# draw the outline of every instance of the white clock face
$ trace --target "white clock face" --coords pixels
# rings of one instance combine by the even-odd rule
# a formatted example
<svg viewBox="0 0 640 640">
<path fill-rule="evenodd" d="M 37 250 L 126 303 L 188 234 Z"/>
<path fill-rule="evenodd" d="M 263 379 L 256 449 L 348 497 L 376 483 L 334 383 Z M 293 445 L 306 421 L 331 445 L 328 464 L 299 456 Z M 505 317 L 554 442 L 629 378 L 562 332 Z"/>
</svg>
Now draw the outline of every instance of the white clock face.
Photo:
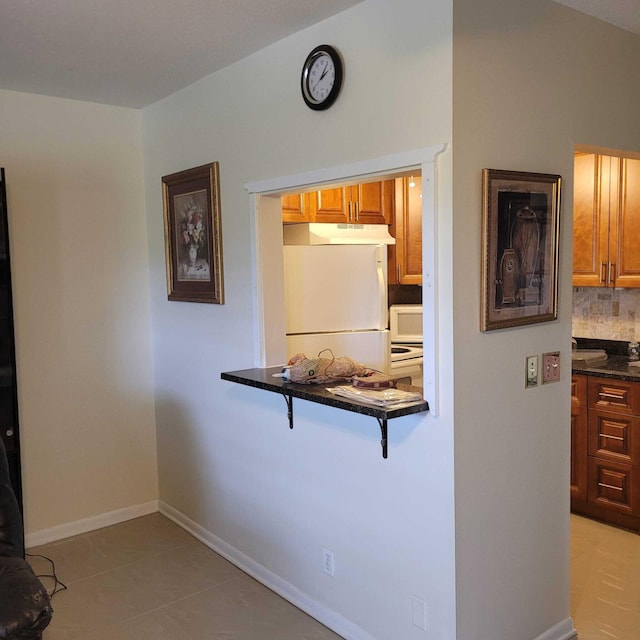
<svg viewBox="0 0 640 640">
<path fill-rule="evenodd" d="M 334 63 L 330 56 L 326 54 L 320 54 L 313 62 L 309 69 L 307 77 L 307 88 L 309 98 L 315 102 L 320 103 L 326 99 L 334 85 L 336 76 Z"/>
</svg>

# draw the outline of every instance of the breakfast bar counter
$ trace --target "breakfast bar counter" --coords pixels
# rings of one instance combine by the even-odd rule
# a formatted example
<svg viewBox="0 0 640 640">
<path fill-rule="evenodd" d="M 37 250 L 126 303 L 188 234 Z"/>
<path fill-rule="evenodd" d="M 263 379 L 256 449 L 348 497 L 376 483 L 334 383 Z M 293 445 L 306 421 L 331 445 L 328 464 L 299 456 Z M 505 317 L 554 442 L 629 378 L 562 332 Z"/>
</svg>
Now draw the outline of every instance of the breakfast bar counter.
<svg viewBox="0 0 640 640">
<path fill-rule="evenodd" d="M 328 389 L 343 386 L 351 387 L 350 383 L 338 382 L 323 384 L 300 384 L 286 381 L 281 377 L 282 367 L 273 367 L 269 368 L 255 368 L 221 373 L 221 379 L 267 391 L 282 394 L 287 404 L 289 427 L 293 429 L 293 398 L 296 398 L 352 412 L 375 417 L 378 421 L 381 430 L 382 438 L 381 442 L 383 457 L 387 458 L 387 420 L 418 413 L 427 412 L 429 408 L 428 403 L 424 399 L 396 406 L 388 407 L 352 400 L 331 393 Z M 404 391 L 422 393 L 422 389 L 398 383 L 397 388 Z"/>
</svg>

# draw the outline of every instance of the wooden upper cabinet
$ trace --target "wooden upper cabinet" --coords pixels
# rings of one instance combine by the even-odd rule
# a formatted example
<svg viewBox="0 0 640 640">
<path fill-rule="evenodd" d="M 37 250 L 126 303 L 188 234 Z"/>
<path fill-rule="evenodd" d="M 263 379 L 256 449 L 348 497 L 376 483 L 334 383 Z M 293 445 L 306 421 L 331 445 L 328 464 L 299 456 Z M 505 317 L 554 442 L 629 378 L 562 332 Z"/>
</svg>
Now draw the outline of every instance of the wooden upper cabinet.
<svg viewBox="0 0 640 640">
<path fill-rule="evenodd" d="M 394 214 L 394 190 L 395 188 L 393 179 L 384 181 L 356 185 L 351 187 L 351 196 L 352 208 L 357 207 L 352 213 L 352 217 L 355 217 L 355 222 L 363 224 L 384 224 L 388 225 L 392 223 Z"/>
<path fill-rule="evenodd" d="M 394 212 L 394 180 L 382 181 L 351 186 L 319 190 L 306 194 L 309 200 L 308 209 L 308 215 L 304 217 L 298 213 L 299 204 L 296 198 L 301 197 L 301 193 L 283 197 L 283 222 L 347 223 L 372 224 L 392 224 Z"/>
<path fill-rule="evenodd" d="M 595 154 L 576 154 L 574 158 L 574 187 L 573 232 L 574 236 L 573 249 L 573 286 L 601 286 L 601 237 L 608 243 L 608 218 L 605 222 L 606 233 L 602 234 L 600 229 L 601 221 L 599 202 L 600 164 Z"/>
<path fill-rule="evenodd" d="M 640 287 L 640 252 L 637 247 L 640 230 L 640 160 L 629 159 L 595 154 L 579 153 L 574 158 L 574 236 L 573 285 L 593 287 Z"/>
<path fill-rule="evenodd" d="M 349 212 L 348 207 L 350 191 L 350 187 L 345 188 L 337 188 L 318 190 L 310 193 L 311 209 L 311 222 L 340 223 L 349 222 Z"/>
<path fill-rule="evenodd" d="M 285 195 L 281 197 L 282 209 L 282 216 L 283 222 L 310 222 L 310 197 L 308 193 L 298 193 L 296 194 Z"/>
<path fill-rule="evenodd" d="M 617 238 L 615 258 L 617 269 L 615 276 L 615 286 L 622 287 L 640 287 L 640 160 L 624 158 L 622 164 L 621 194 L 617 227 Z"/>
<path fill-rule="evenodd" d="M 414 187 L 409 186 L 410 178 L 404 178 L 396 180 L 396 196 L 395 219 L 390 231 L 396 240 L 396 245 L 389 245 L 389 284 L 422 284 L 422 200 L 420 196 L 422 191 L 421 177 L 416 175 L 413 179 L 415 183 Z"/>
</svg>

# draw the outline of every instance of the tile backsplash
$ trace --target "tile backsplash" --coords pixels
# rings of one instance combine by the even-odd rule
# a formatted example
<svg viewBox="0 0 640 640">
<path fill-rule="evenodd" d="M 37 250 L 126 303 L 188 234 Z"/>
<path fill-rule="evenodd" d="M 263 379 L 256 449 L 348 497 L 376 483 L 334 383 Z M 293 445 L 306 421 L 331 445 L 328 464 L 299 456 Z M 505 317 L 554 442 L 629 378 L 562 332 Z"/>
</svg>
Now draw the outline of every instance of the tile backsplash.
<svg viewBox="0 0 640 640">
<path fill-rule="evenodd" d="M 611 289 L 584 287 L 573 287 L 573 298 L 572 335 L 576 337 L 631 341 L 640 339 L 640 289 Z"/>
</svg>

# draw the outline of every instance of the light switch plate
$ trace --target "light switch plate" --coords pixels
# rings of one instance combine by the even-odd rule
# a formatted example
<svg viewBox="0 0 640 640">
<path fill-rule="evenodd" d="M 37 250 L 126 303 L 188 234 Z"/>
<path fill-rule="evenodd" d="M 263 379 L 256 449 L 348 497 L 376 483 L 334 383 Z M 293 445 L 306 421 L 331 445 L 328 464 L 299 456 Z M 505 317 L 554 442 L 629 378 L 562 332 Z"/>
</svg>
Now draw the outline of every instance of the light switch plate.
<svg viewBox="0 0 640 640">
<path fill-rule="evenodd" d="M 543 368 L 542 375 L 542 384 L 560 381 L 560 352 L 551 352 L 542 354 L 542 364 Z"/>
<path fill-rule="evenodd" d="M 526 356 L 525 388 L 529 388 L 538 385 L 538 355 Z"/>
</svg>

